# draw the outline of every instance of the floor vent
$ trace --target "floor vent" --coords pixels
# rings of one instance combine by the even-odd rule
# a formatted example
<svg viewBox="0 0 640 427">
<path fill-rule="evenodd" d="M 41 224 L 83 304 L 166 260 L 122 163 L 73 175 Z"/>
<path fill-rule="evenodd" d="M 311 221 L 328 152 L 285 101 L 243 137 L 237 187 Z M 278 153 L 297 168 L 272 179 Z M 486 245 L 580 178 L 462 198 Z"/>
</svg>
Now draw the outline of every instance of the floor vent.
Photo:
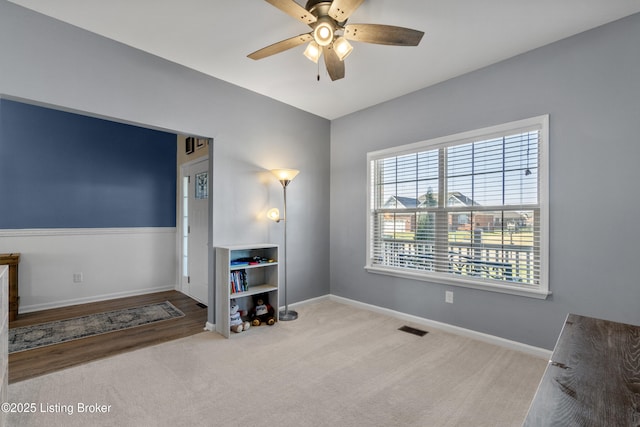
<svg viewBox="0 0 640 427">
<path fill-rule="evenodd" d="M 427 334 L 429 332 L 415 328 L 406 325 L 401 327 L 398 330 L 416 335 L 421 337 Z"/>
<path fill-rule="evenodd" d="M 202 303 L 197 303 L 197 307 L 198 305 L 199 307 L 204 309 L 207 308 L 207 305 L 206 305 Z"/>
</svg>

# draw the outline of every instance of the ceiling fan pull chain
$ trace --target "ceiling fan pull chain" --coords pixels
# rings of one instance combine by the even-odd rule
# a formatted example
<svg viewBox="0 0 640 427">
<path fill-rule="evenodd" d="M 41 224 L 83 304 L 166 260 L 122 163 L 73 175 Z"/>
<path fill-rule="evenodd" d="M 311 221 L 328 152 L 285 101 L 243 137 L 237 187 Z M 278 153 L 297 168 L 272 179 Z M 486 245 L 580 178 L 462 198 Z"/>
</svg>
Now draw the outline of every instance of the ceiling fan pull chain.
<svg viewBox="0 0 640 427">
<path fill-rule="evenodd" d="M 320 68 L 319 61 L 315 64 L 317 64 L 317 80 L 319 83 L 320 79 L 320 74 L 319 70 Z"/>
</svg>

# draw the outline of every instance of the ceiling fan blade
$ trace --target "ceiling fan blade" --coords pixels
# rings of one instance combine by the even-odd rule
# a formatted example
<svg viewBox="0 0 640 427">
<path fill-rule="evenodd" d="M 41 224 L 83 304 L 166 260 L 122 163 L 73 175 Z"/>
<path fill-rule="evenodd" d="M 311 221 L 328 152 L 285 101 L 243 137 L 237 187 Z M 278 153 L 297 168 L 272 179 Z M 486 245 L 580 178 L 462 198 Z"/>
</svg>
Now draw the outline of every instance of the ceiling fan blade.
<svg viewBox="0 0 640 427">
<path fill-rule="evenodd" d="M 269 3 L 287 14 L 303 23 L 308 25 L 313 23 L 317 21 L 317 18 L 293 0 L 265 0 Z"/>
<path fill-rule="evenodd" d="M 326 68 L 331 79 L 333 81 L 344 78 L 345 74 L 345 66 L 343 61 L 341 61 L 333 49 L 331 45 L 323 47 L 323 54 L 325 61 Z"/>
<path fill-rule="evenodd" d="M 362 4 L 364 0 L 333 0 L 330 8 L 328 14 L 338 22 L 342 22 L 346 21 L 355 10 Z"/>
<path fill-rule="evenodd" d="M 314 38 L 308 33 L 302 34 L 273 44 L 256 51 L 246 56 L 252 59 L 257 60 L 282 52 L 300 45 L 312 40 Z"/>
<path fill-rule="evenodd" d="M 424 32 L 407 28 L 387 25 L 373 24 L 349 24 L 345 26 L 344 37 L 350 40 L 361 42 L 387 45 L 408 46 L 417 46 L 420 42 L 424 34 Z"/>
</svg>

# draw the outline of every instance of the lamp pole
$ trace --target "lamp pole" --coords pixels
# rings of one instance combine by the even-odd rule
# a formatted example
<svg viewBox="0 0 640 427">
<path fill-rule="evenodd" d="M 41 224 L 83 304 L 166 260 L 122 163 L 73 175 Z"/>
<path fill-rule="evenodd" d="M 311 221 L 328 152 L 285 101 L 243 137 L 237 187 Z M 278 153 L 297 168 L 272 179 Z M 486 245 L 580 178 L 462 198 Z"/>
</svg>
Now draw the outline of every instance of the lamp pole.
<svg viewBox="0 0 640 427">
<path fill-rule="evenodd" d="M 285 321 L 296 320 L 299 314 L 295 311 L 288 309 L 287 290 L 287 268 L 286 264 L 287 260 L 287 194 L 287 187 L 291 180 L 281 180 L 283 188 L 284 200 L 283 212 L 284 226 L 284 242 L 283 249 L 284 269 L 284 298 L 285 306 L 284 310 L 279 312 L 279 319 Z"/>
<path fill-rule="evenodd" d="M 287 215 L 287 187 L 293 179 L 299 172 L 298 170 L 288 169 L 276 169 L 271 171 L 276 176 L 283 187 L 284 203 L 283 209 L 284 233 L 283 255 L 282 259 L 284 260 L 283 266 L 284 274 L 283 282 L 284 288 L 284 301 L 285 305 L 284 310 L 279 311 L 279 320 L 286 321 L 294 320 L 298 318 L 298 314 L 295 310 L 288 310 L 287 288 L 287 224 L 288 220 Z"/>
</svg>

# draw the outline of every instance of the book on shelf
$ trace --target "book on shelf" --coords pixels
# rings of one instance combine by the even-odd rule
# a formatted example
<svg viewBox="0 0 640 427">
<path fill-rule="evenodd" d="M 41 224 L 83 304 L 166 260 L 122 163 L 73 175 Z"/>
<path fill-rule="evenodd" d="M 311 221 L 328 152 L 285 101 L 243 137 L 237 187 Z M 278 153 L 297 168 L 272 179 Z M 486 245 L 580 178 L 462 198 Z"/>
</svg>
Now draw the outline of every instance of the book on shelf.
<svg viewBox="0 0 640 427">
<path fill-rule="evenodd" d="M 230 272 L 230 293 L 233 294 L 247 291 L 248 289 L 246 274 L 246 272 L 243 268 L 243 270 L 236 270 Z"/>
</svg>

